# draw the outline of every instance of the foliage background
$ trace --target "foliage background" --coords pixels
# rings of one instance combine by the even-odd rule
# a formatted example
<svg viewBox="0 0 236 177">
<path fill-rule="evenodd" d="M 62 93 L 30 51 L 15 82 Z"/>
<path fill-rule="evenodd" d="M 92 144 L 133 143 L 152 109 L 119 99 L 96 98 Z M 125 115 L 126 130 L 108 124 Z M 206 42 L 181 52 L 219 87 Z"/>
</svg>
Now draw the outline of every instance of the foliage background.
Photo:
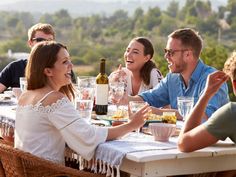
<svg viewBox="0 0 236 177">
<path fill-rule="evenodd" d="M 146 12 L 141 8 L 137 8 L 132 16 L 129 16 L 127 11 L 119 10 L 110 16 L 94 15 L 87 17 L 79 17 L 73 18 L 67 10 L 63 9 L 51 14 L 46 13 L 37 18 L 28 12 L 12 12 L 0 11 L 0 71 L 11 59 L 7 59 L 7 53 L 10 48 L 14 52 L 30 52 L 26 44 L 27 38 L 27 29 L 36 23 L 41 22 L 49 23 L 53 25 L 56 31 L 56 37 L 58 41 L 67 45 L 77 74 L 86 75 L 97 75 L 100 58 L 107 58 L 107 74 L 115 70 L 119 63 L 124 64 L 123 58 L 123 54 L 127 45 L 132 38 L 138 36 L 146 36 L 153 42 L 155 49 L 155 54 L 154 59 L 164 76 L 168 71 L 167 64 L 163 56 L 168 34 L 178 28 L 189 27 L 196 29 L 200 33 L 204 40 L 204 47 L 201 57 L 205 63 L 222 70 L 225 61 L 230 54 L 236 47 L 236 0 L 229 0 L 226 6 L 219 7 L 218 11 L 213 11 L 210 1 L 192 0 L 186 0 L 186 4 L 180 9 L 178 1 L 172 0 L 167 9 L 168 10 L 162 10 L 158 7 L 149 8 Z M 233 95 L 230 87 L 230 96 L 233 101 Z"/>
</svg>

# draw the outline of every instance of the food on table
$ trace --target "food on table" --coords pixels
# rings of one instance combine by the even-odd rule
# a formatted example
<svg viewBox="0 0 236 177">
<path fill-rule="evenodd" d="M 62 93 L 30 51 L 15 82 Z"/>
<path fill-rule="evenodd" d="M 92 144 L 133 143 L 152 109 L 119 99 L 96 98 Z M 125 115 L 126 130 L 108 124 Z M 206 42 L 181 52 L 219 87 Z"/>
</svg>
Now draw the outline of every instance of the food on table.
<svg viewBox="0 0 236 177">
<path fill-rule="evenodd" d="M 151 121 L 156 122 L 154 121 L 162 123 L 176 124 L 177 118 L 175 114 L 175 112 L 163 112 L 163 115 L 158 115 L 150 112 L 149 114 L 148 112 L 148 117 L 146 119 L 147 122 L 153 122 Z M 118 109 L 111 117 L 114 121 L 116 120 L 123 119 L 127 119 L 128 121 L 128 111 L 123 109 Z"/>
<path fill-rule="evenodd" d="M 149 113 L 149 115 L 147 119 L 145 120 L 152 121 L 160 121 L 164 123 L 176 124 L 177 118 L 174 112 L 163 112 L 163 115 L 159 115 L 151 113 Z"/>
<path fill-rule="evenodd" d="M 162 122 L 166 123 L 175 124 L 176 124 L 177 118 L 175 115 L 164 115 L 162 116 L 163 118 Z"/>
<path fill-rule="evenodd" d="M 128 119 L 127 115 L 128 117 L 128 113 L 127 110 L 119 109 L 113 114 L 115 115 L 112 115 L 112 119 L 116 119 L 114 120 L 118 119 L 122 119 L 127 118 Z"/>
<path fill-rule="evenodd" d="M 156 121 L 154 120 L 158 121 L 162 121 L 163 117 L 160 115 L 155 114 L 151 113 L 149 113 L 147 119 L 145 120 Z"/>
</svg>

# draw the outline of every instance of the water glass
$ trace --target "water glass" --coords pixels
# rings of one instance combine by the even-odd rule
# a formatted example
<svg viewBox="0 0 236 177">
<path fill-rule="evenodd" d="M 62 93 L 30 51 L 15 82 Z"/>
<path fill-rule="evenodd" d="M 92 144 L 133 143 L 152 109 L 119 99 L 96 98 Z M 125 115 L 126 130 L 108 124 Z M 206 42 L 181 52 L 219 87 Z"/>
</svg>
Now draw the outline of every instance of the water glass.
<svg viewBox="0 0 236 177">
<path fill-rule="evenodd" d="M 90 123 L 91 117 L 93 106 L 94 100 L 95 88 L 91 87 L 78 87 L 77 89 L 75 101 L 75 108 L 78 110 L 81 117 L 86 119 L 87 122 Z"/>
<path fill-rule="evenodd" d="M 77 80 L 78 87 L 89 88 L 95 88 L 96 84 L 96 77 L 90 76 L 79 76 L 78 75 Z"/>
<path fill-rule="evenodd" d="M 27 90 L 27 81 L 25 77 L 20 77 L 19 79 L 20 83 L 20 87 L 21 91 L 23 91 Z"/>
<path fill-rule="evenodd" d="M 131 111 L 131 113 L 135 113 L 140 110 L 140 109 L 146 105 L 146 102 L 142 101 L 130 101 L 129 104 Z"/>
<path fill-rule="evenodd" d="M 184 121 L 186 116 L 188 114 L 189 114 L 194 105 L 194 97 L 188 97 L 180 96 L 182 97 L 177 97 L 177 104 L 179 113 L 182 115 L 183 119 Z"/>
<path fill-rule="evenodd" d="M 21 89 L 22 88 L 15 87 L 13 87 L 12 90 L 14 95 L 17 99 L 17 101 L 20 96 L 22 92 Z"/>
<path fill-rule="evenodd" d="M 76 98 L 75 101 L 75 106 L 78 111 L 80 116 L 86 120 L 88 124 L 89 123 L 90 124 L 92 113 L 93 104 L 93 100 L 88 100 L 80 99 Z"/>
<path fill-rule="evenodd" d="M 109 99 L 111 103 L 115 103 L 117 107 L 118 110 L 118 106 L 119 102 L 124 95 L 125 89 L 125 84 L 122 82 L 113 82 L 109 83 Z"/>
<path fill-rule="evenodd" d="M 137 112 L 138 111 L 147 104 L 145 103 L 147 102 L 141 101 L 131 101 L 129 102 L 130 110 L 132 114 Z M 139 127 L 136 131 L 138 134 L 140 132 L 140 128 Z"/>
</svg>

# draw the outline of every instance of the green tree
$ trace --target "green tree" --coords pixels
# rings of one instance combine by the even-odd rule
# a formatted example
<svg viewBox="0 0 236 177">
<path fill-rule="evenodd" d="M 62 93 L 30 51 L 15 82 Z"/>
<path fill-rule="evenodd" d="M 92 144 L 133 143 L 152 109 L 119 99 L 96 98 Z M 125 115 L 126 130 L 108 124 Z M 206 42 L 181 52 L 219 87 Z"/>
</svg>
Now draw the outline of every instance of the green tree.
<svg viewBox="0 0 236 177">
<path fill-rule="evenodd" d="M 198 0 L 197 2 L 196 0 L 195 7 L 197 12 L 197 16 L 200 18 L 205 19 L 209 17 L 211 15 L 212 11 L 211 7 L 211 3 L 209 0 L 205 1 L 202 1 Z"/>
<path fill-rule="evenodd" d="M 173 31 L 178 28 L 178 27 L 177 23 L 175 19 L 165 15 L 162 16 L 162 21 L 158 28 L 159 30 L 159 32 L 161 36 L 165 36 L 169 34 Z"/>
<path fill-rule="evenodd" d="M 170 16 L 171 17 L 176 18 L 178 15 L 179 7 L 179 3 L 177 1 L 173 0 L 169 3 L 169 4 L 167 8 L 166 14 Z"/>
<path fill-rule="evenodd" d="M 149 8 L 148 12 L 146 13 L 148 14 L 145 14 L 143 22 L 143 28 L 149 31 L 151 31 L 154 27 L 159 25 L 161 22 L 161 11 L 159 7 L 155 7 L 153 8 Z"/>
<path fill-rule="evenodd" d="M 143 18 L 144 14 L 144 12 L 142 8 L 137 8 L 134 13 L 133 17 L 134 21 L 136 21 L 140 19 L 141 18 Z"/>
<path fill-rule="evenodd" d="M 229 24 L 233 23 L 233 19 L 236 15 L 236 0 L 228 0 L 227 8 L 230 12 L 229 16 L 228 16 L 227 20 L 229 23 Z"/>
<path fill-rule="evenodd" d="M 132 29 L 133 25 L 131 20 L 129 19 L 128 14 L 126 11 L 122 10 L 119 10 L 115 12 L 111 17 L 107 19 L 106 26 L 109 28 L 115 28 L 120 31 L 120 32 L 125 34 L 127 30 L 128 30 Z"/>
<path fill-rule="evenodd" d="M 67 10 L 63 9 L 60 10 L 56 12 L 55 11 L 54 17 L 55 21 L 55 25 L 59 28 L 67 28 L 71 26 L 72 24 L 72 17 L 71 19 L 70 15 Z"/>
<path fill-rule="evenodd" d="M 217 15 L 216 16 L 215 14 L 210 16 L 206 19 L 204 20 L 197 20 L 196 27 L 198 30 L 208 34 L 209 35 L 216 37 L 217 37 L 218 30 L 219 28 Z"/>
<path fill-rule="evenodd" d="M 43 23 L 48 23 L 52 25 L 53 26 L 55 26 L 55 20 L 53 15 L 51 14 L 46 13 L 44 14 L 40 17 L 39 21 Z"/>
<path fill-rule="evenodd" d="M 223 6 L 219 6 L 218 9 L 218 14 L 217 14 L 219 19 L 223 19 L 224 17 L 224 15 L 227 9 L 225 9 L 227 8 Z"/>
<path fill-rule="evenodd" d="M 28 12 L 20 12 L 22 13 L 17 13 L 18 18 L 19 18 L 22 25 L 22 29 L 26 30 L 34 24 L 34 18 L 32 14 Z"/>
<path fill-rule="evenodd" d="M 223 67 L 225 62 L 228 57 L 228 53 L 229 53 L 228 49 L 226 48 L 222 45 L 217 43 L 214 38 L 211 38 L 207 37 L 207 44 L 205 48 L 204 47 L 203 51 L 201 55 L 202 60 L 203 59 L 205 63 L 216 68 L 220 70 L 222 70 Z"/>
<path fill-rule="evenodd" d="M 180 9 L 179 16 L 180 21 L 181 20 L 185 20 L 186 18 L 189 14 L 189 9 L 193 7 L 193 5 L 195 2 L 195 0 L 186 0 L 185 4 L 181 10 Z"/>
<path fill-rule="evenodd" d="M 141 8 L 137 8 L 134 13 L 133 18 L 133 30 L 136 34 L 137 32 L 137 35 L 141 33 L 142 34 L 143 34 L 142 25 L 143 25 L 144 17 L 144 12 Z M 141 32 L 140 30 L 141 27 Z"/>
<path fill-rule="evenodd" d="M 8 27 L 11 28 L 15 28 L 17 24 L 19 21 L 20 20 L 16 17 L 12 16 L 8 16 L 6 20 L 7 24 Z"/>
<path fill-rule="evenodd" d="M 13 52 L 29 52 L 29 49 L 27 45 L 26 46 L 26 41 L 21 40 L 23 39 L 17 38 L 19 39 L 13 39 L 9 41 L 4 42 L 0 44 L 0 53 L 7 53 L 10 48 Z"/>
</svg>

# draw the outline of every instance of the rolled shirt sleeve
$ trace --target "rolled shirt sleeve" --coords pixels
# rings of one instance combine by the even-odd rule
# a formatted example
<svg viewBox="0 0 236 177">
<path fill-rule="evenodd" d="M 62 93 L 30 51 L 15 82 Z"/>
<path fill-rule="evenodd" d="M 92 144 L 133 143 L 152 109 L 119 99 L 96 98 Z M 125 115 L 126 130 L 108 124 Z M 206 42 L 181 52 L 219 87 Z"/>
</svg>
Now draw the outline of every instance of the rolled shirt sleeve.
<svg viewBox="0 0 236 177">
<path fill-rule="evenodd" d="M 158 107 L 162 107 L 166 105 L 170 104 L 169 94 L 168 81 L 168 77 L 165 77 L 165 78 L 161 80 L 159 84 L 157 84 L 154 88 L 144 92 L 140 93 L 139 96 L 141 96 L 145 102 L 148 102 L 151 106 Z"/>
<path fill-rule="evenodd" d="M 168 73 L 165 78 L 161 80 L 157 86 L 151 90 L 139 94 L 143 99 L 144 101 L 148 102 L 151 106 L 158 107 L 162 107 L 170 104 L 172 109 L 177 109 L 177 96 L 189 96 L 194 97 L 194 102 L 196 103 L 203 92 L 205 88 L 206 81 L 209 74 L 217 70 L 206 65 L 200 60 L 196 68 L 192 74 L 187 87 L 186 86 L 181 75 L 177 73 Z M 227 85 L 228 84 L 224 83 L 219 90 L 211 99 L 208 103 L 205 114 L 209 117 L 219 108 L 229 102 L 228 89 Z"/>
</svg>

